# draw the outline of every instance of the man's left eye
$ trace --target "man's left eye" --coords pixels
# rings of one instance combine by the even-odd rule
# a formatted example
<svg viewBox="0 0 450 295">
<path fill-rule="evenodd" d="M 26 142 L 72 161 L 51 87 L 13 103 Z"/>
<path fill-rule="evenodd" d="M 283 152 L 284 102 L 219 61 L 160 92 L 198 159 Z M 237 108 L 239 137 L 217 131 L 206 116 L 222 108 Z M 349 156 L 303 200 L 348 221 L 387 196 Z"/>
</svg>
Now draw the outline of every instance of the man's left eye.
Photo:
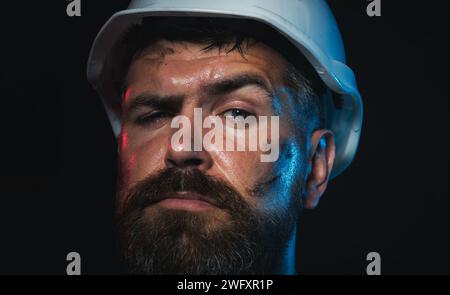
<svg viewBox="0 0 450 295">
<path fill-rule="evenodd" d="M 249 116 L 253 116 L 253 114 L 247 111 L 240 109 L 230 109 L 222 113 L 223 116 L 228 117 L 232 117 L 235 119 L 244 119 L 248 117 Z M 242 118 L 239 118 L 240 117 Z"/>
</svg>

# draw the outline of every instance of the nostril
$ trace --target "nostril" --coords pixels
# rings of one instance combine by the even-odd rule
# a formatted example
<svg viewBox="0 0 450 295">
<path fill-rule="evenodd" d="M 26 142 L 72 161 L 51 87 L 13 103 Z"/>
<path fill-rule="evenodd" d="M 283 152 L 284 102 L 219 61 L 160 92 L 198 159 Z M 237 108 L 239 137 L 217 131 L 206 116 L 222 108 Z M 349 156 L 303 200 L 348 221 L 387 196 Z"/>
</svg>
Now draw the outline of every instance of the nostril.
<svg viewBox="0 0 450 295">
<path fill-rule="evenodd" d="M 175 151 L 169 147 L 165 156 L 165 165 L 168 167 L 186 168 L 209 169 L 212 164 L 212 159 L 207 151 L 189 151 L 185 150 L 179 151 Z"/>
<path fill-rule="evenodd" d="M 186 159 L 183 164 L 183 166 L 199 166 L 204 162 L 200 159 L 198 158 L 193 158 L 189 159 Z"/>
<path fill-rule="evenodd" d="M 176 167 L 177 165 L 176 161 L 175 161 L 171 159 L 167 159 L 167 163 L 169 164 L 169 167 Z"/>
</svg>

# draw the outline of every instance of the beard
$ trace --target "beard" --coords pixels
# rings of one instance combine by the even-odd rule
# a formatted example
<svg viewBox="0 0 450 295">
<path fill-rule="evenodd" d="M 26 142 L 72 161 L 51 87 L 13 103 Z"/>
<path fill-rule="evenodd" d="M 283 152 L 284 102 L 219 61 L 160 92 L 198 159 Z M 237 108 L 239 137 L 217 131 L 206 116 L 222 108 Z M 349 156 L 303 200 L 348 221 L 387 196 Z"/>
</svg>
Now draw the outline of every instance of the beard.
<svg viewBox="0 0 450 295">
<path fill-rule="evenodd" d="M 249 205 L 245 200 L 230 184 L 205 174 L 197 169 L 188 169 L 168 168 L 141 181 L 125 192 L 124 208 L 119 219 L 119 226 L 123 256 L 131 274 L 220 274 L 224 275 L 241 274 L 277 274 L 286 246 L 291 236 L 295 223 L 297 210 L 290 208 L 276 214 L 267 214 Z M 198 212 L 162 208 L 154 204 L 163 198 L 167 193 L 186 191 L 206 196 L 213 200 L 214 210 L 196 211 Z"/>
</svg>

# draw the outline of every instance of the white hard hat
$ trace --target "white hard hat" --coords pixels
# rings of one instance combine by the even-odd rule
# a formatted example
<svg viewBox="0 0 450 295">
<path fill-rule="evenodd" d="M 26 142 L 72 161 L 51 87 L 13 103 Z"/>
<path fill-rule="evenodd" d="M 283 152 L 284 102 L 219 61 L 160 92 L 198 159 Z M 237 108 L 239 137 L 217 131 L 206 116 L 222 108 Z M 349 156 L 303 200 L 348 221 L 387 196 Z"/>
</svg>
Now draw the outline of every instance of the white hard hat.
<svg viewBox="0 0 450 295">
<path fill-rule="evenodd" d="M 107 59 L 115 44 L 126 30 L 132 25 L 141 23 L 143 18 L 155 16 L 175 16 L 237 18 L 251 19 L 268 25 L 280 33 L 296 47 L 312 65 L 327 87 L 339 96 L 341 102 L 337 108 L 331 101 L 327 102 L 325 109 L 327 126 L 335 133 L 336 155 L 331 177 L 334 177 L 346 169 L 353 159 L 357 149 L 362 125 L 362 103 L 353 72 L 345 63 L 345 54 L 342 41 L 338 27 L 330 9 L 324 0 L 228 0 L 224 1 L 208 0 L 135 0 L 130 3 L 128 9 L 115 13 L 106 23 L 96 37 L 90 52 L 87 68 L 87 76 L 89 81 L 101 96 L 115 135 L 119 136 L 121 129 L 119 110 L 112 102 L 120 94 L 113 92 L 110 70 Z"/>
</svg>

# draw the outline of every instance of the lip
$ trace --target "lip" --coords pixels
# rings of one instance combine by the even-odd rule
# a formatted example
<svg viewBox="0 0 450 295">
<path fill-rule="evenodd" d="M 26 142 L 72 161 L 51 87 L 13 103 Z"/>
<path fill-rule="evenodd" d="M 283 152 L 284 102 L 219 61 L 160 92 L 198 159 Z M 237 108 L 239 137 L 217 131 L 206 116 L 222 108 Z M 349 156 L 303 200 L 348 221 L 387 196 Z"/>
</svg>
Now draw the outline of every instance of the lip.
<svg viewBox="0 0 450 295">
<path fill-rule="evenodd" d="M 193 192 L 184 191 L 180 192 L 173 192 L 165 194 L 162 199 L 154 204 L 165 208 L 170 209 L 192 211 L 201 211 L 210 209 L 217 208 L 217 207 L 210 198 Z"/>
</svg>

